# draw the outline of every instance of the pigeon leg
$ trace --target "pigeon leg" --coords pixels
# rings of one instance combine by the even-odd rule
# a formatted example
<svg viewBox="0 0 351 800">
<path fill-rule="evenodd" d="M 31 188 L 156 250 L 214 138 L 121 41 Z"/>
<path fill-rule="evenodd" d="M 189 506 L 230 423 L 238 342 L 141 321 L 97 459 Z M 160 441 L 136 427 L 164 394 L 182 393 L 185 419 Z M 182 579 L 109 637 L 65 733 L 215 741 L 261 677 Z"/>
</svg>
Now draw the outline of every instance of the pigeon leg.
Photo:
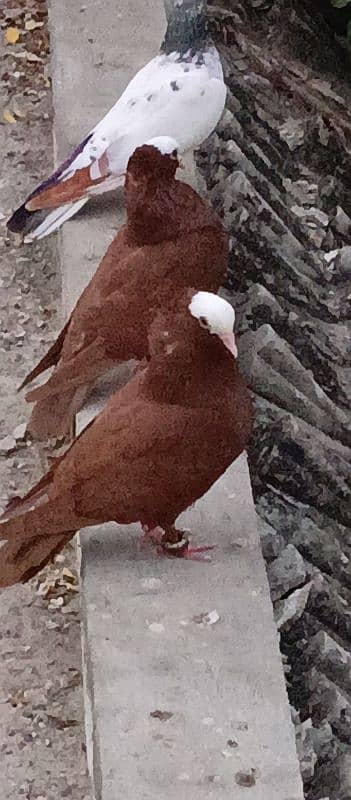
<svg viewBox="0 0 351 800">
<path fill-rule="evenodd" d="M 160 545 L 164 537 L 165 533 L 163 528 L 159 526 L 152 523 L 151 525 L 143 524 L 142 526 L 143 534 L 139 540 L 139 546 L 141 547 L 148 544 Z"/>
<path fill-rule="evenodd" d="M 171 557 L 184 558 L 190 560 L 194 560 L 205 561 L 210 560 L 208 555 L 206 555 L 209 551 L 215 548 L 215 545 L 207 545 L 196 547 L 190 547 L 189 540 L 186 530 L 180 531 L 173 527 L 166 527 L 159 551 L 162 554 Z"/>
</svg>

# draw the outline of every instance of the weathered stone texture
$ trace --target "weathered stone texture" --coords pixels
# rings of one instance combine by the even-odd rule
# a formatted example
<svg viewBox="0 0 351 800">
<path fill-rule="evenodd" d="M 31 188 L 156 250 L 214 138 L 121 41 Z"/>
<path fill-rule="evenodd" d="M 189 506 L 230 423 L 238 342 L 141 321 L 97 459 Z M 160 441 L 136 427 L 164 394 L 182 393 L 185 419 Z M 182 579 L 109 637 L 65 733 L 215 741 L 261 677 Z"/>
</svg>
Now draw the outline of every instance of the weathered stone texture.
<svg viewBox="0 0 351 800">
<path fill-rule="evenodd" d="M 215 35 L 221 49 L 229 89 L 227 109 L 215 134 L 199 151 L 198 162 L 212 202 L 222 217 L 231 235 L 230 269 L 226 289 L 236 306 L 240 361 L 256 399 L 256 425 L 250 451 L 251 474 L 257 510 L 262 522 L 261 537 L 275 608 L 290 698 L 297 711 L 296 726 L 298 747 L 307 800 L 350 800 L 351 740 L 349 730 L 351 619 L 350 455 L 351 345 L 350 308 L 351 242 L 350 144 L 351 120 L 350 57 L 317 9 L 336 19 L 329 2 L 311 5 L 307 0 L 223 0 L 220 9 L 211 3 Z"/>
</svg>

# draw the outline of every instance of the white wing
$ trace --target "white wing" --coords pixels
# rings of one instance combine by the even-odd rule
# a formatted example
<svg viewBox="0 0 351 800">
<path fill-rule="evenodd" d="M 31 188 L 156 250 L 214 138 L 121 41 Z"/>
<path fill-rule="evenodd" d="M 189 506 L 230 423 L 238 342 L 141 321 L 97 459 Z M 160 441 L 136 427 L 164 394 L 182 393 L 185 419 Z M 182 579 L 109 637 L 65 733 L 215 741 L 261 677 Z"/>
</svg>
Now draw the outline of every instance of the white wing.
<svg viewBox="0 0 351 800">
<path fill-rule="evenodd" d="M 217 51 L 213 48 L 205 53 L 201 63 L 195 56 L 191 61 L 176 60 L 177 53 L 167 56 L 159 55 L 146 65 L 132 80 L 119 100 L 96 129 L 99 136 L 104 135 L 110 143 L 106 150 L 110 170 L 115 176 L 125 171 L 129 157 L 134 152 L 135 148 L 154 136 L 169 135 L 176 139 L 182 151 L 198 146 L 214 129 L 224 108 L 226 93 L 221 64 Z"/>
<path fill-rule="evenodd" d="M 178 142 L 181 152 L 197 147 L 214 129 L 224 108 L 226 91 L 220 59 L 216 48 L 212 47 L 193 56 L 189 53 L 180 58 L 178 53 L 160 54 L 155 57 L 136 74 L 115 104 L 59 168 L 30 195 L 8 223 L 11 230 L 24 230 L 32 238 L 45 236 L 57 228 L 81 207 L 91 194 L 99 194 L 121 185 L 128 161 L 135 148 L 153 137 L 165 135 L 171 136 Z M 26 204 L 33 196 L 43 194 L 70 178 L 85 167 L 90 167 L 89 174 L 92 184 L 85 184 L 84 195 L 72 194 L 71 204 L 69 200 L 70 188 L 61 207 L 43 213 L 26 211 Z M 97 185 L 94 181 L 101 178 L 106 178 Z"/>
</svg>

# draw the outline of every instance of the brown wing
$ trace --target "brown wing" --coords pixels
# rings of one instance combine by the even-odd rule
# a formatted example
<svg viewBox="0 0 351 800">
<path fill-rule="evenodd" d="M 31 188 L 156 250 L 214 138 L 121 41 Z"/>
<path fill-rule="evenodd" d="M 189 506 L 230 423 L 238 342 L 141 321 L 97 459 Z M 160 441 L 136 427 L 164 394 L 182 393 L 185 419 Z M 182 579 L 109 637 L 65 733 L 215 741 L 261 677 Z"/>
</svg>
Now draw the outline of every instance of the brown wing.
<svg viewBox="0 0 351 800">
<path fill-rule="evenodd" d="M 123 227 L 117 235 L 111 244 L 95 275 L 86 288 L 79 299 L 71 316 L 60 333 L 56 340 L 44 356 L 33 369 L 25 378 L 18 390 L 19 391 L 25 387 L 37 377 L 49 368 L 57 364 L 62 354 L 71 325 L 74 318 L 81 305 L 84 307 L 86 300 L 89 296 L 91 291 L 91 284 L 97 284 L 96 292 L 101 298 L 101 289 L 98 287 L 101 281 L 100 272 L 100 268 L 105 261 L 106 265 L 103 271 L 108 271 L 111 267 L 111 262 L 113 262 L 115 271 L 119 261 L 123 261 L 130 250 L 125 241 L 125 232 Z"/>
<path fill-rule="evenodd" d="M 63 455 L 56 458 L 50 468 L 34 486 L 27 492 L 25 496 L 13 498 L 8 504 L 4 512 L 0 517 L 0 522 L 22 514 L 27 511 L 28 506 L 35 506 L 38 499 L 39 503 L 44 493 L 49 498 L 50 491 L 55 483 L 55 477 L 59 466 L 67 459 L 73 448 L 77 447 L 79 442 L 83 437 L 87 436 L 91 428 L 96 424 L 97 420 L 92 420 L 82 432 L 77 437 Z M 122 410 L 125 405 L 132 406 L 138 395 L 140 385 L 143 380 L 143 370 L 141 367 L 138 372 L 122 390 L 118 394 L 118 407 Z"/>
<path fill-rule="evenodd" d="M 92 179 L 90 173 L 90 166 L 79 169 L 75 172 L 72 177 L 51 186 L 36 194 L 26 202 L 25 206 L 28 211 L 32 212 L 43 209 L 51 209 L 56 208 L 66 203 L 71 203 L 83 197 L 92 189 L 104 182 L 107 176 L 107 172 L 97 179 Z"/>
<path fill-rule="evenodd" d="M 53 344 L 42 359 L 40 361 L 26 377 L 17 390 L 20 391 L 42 373 L 52 366 L 56 365 L 60 357 L 64 340 L 68 330 L 69 322 L 68 321 Z"/>
<path fill-rule="evenodd" d="M 158 520 L 162 526 L 172 523 L 181 511 L 203 493 L 226 467 L 229 453 L 220 462 L 200 459 L 201 440 L 196 432 L 196 414 L 179 407 L 165 407 L 139 400 L 116 405 L 116 399 L 83 433 L 61 460 L 17 508 L 0 526 L 0 539 L 5 541 L 0 550 L 0 587 L 27 580 L 42 568 L 69 540 L 78 528 L 111 520 L 126 523 L 140 520 L 146 522 Z"/>
<path fill-rule="evenodd" d="M 117 362 L 134 358 L 142 358 L 147 352 L 147 329 L 151 310 L 169 302 L 176 288 L 189 286 L 200 287 L 205 290 L 217 290 L 223 277 L 226 263 L 226 241 L 216 229 L 208 229 L 200 233 L 195 231 L 179 240 L 166 242 L 159 246 L 146 246 L 130 252 L 125 258 L 120 260 L 117 270 L 113 262 L 114 242 L 103 260 L 96 274 L 83 294 L 72 315 L 61 350 L 61 358 L 56 369 L 45 385 L 29 393 L 26 399 L 30 402 L 37 402 L 94 380 Z"/>
</svg>

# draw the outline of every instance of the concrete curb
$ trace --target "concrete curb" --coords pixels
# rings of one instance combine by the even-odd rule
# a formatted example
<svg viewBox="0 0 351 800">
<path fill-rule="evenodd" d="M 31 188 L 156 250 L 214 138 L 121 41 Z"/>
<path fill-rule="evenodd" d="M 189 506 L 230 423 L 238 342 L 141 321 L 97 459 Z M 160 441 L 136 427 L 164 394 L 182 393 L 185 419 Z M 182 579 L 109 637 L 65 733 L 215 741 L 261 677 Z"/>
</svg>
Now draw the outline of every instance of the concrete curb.
<svg viewBox="0 0 351 800">
<path fill-rule="evenodd" d="M 302 800 L 303 795 L 278 644 L 260 546 L 246 460 L 243 455 L 181 521 L 201 538 L 217 542 L 218 547 L 212 563 L 203 565 L 160 559 L 137 551 L 135 541 L 136 525 L 125 530 L 113 524 L 82 533 L 83 641 L 89 766 L 96 800 L 152 800 L 193 800 L 208 798 L 239 800 L 247 794 L 253 800 Z M 52 34 L 56 148 L 60 157 L 102 116 L 136 70 L 157 51 L 165 27 L 162 1 L 107 0 L 97 9 L 96 0 L 85 0 L 84 5 L 66 0 L 51 0 L 50 19 Z M 60 235 L 65 313 L 69 310 L 96 267 L 124 214 L 114 199 L 103 201 L 66 225 Z M 211 626 L 200 615 L 213 611 Z"/>
</svg>

